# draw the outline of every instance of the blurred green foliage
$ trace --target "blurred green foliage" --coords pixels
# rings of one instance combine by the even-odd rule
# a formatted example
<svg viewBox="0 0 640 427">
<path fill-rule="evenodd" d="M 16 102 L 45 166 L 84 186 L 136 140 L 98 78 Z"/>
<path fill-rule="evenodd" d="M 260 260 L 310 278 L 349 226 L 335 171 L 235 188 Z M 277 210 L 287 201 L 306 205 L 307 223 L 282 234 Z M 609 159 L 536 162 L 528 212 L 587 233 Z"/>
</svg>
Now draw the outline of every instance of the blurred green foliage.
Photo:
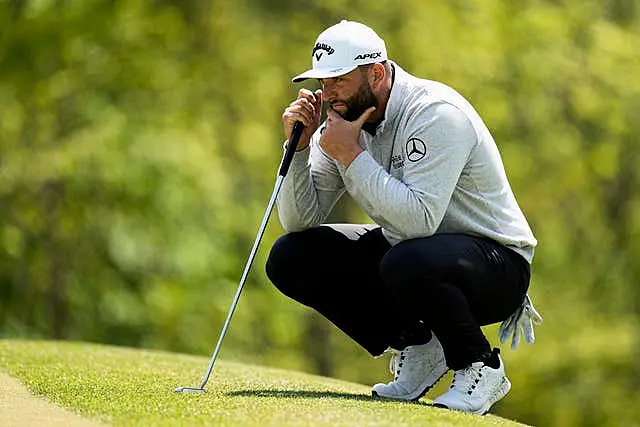
<svg viewBox="0 0 640 427">
<path fill-rule="evenodd" d="M 411 73 L 450 84 L 467 97 L 484 117 L 499 144 L 512 185 L 540 243 L 534 263 L 531 295 L 545 318 L 535 346 L 503 351 L 514 389 L 496 409 L 500 415 L 535 425 L 582 426 L 640 425 L 640 286 L 640 141 L 640 5 L 635 0 L 418 1 L 389 1 L 131 0 L 0 0 L 0 335 L 82 340 L 163 349 L 209 355 L 217 338 L 264 211 L 282 153 L 281 111 L 298 93 L 288 79 L 309 66 L 311 45 L 320 31 L 344 18 L 365 21 L 384 37 L 391 57 Z M 263 267 L 270 246 L 283 230 L 273 217 L 223 347 L 223 357 L 301 370 L 367 383 L 386 380 L 386 360 L 370 358 L 322 318 L 279 295 L 267 281 Z M 349 199 L 340 204 L 334 220 L 369 221 Z M 487 327 L 488 336 L 495 342 L 495 327 Z M 384 312 L 372 322 L 384 322 Z"/>
</svg>

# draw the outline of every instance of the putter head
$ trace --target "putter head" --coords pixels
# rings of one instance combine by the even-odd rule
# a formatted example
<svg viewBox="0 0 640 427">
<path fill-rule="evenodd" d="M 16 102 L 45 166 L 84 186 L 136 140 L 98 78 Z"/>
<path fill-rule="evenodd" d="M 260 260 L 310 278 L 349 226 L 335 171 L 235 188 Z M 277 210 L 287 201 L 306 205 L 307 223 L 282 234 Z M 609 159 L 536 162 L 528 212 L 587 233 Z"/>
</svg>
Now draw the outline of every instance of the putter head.
<svg viewBox="0 0 640 427">
<path fill-rule="evenodd" d="M 174 390 L 174 392 L 179 393 L 204 393 L 205 389 L 203 388 L 189 387 L 179 387 Z"/>
</svg>

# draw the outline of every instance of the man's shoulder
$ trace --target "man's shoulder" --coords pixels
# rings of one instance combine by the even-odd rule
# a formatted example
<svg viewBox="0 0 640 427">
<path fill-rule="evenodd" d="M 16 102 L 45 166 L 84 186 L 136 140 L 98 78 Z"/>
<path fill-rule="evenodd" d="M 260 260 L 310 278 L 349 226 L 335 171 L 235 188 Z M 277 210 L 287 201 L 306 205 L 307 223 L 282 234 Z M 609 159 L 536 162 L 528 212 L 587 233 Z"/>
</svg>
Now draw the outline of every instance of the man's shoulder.
<svg viewBox="0 0 640 427">
<path fill-rule="evenodd" d="M 416 78 L 417 82 L 411 86 L 402 99 L 400 107 L 402 117 L 406 120 L 416 120 L 425 121 L 436 116 L 441 118 L 445 118 L 451 115 L 466 115 L 464 109 L 463 102 L 463 98 L 455 96 L 455 93 L 449 93 L 452 89 L 442 83 L 435 81 Z"/>
<path fill-rule="evenodd" d="M 438 103 L 447 103 L 456 105 L 464 99 L 456 90 L 444 83 L 438 81 L 421 78 L 409 75 L 411 77 L 406 80 L 406 98 L 407 104 L 425 107 Z"/>
<path fill-rule="evenodd" d="M 396 63 L 393 63 L 395 71 L 396 82 L 404 86 L 408 89 L 429 89 L 436 92 L 440 92 L 448 90 L 454 90 L 452 87 L 442 82 L 415 75 L 405 70 Z"/>
<path fill-rule="evenodd" d="M 455 115 L 460 115 L 468 117 L 471 121 L 474 109 L 466 98 L 455 89 L 447 84 L 439 81 L 418 77 L 405 71 L 398 67 L 397 79 L 398 87 L 398 91 L 401 96 L 396 97 L 397 107 L 400 114 L 405 120 L 418 119 L 422 121 L 432 115 L 443 115 L 443 111 Z"/>
<path fill-rule="evenodd" d="M 394 84 L 396 91 L 396 95 L 392 101 L 397 109 L 402 111 L 414 113 L 418 110 L 424 110 L 433 104 L 444 100 L 448 91 L 454 90 L 441 82 L 417 77 L 397 67 L 396 76 L 396 80 Z"/>
</svg>

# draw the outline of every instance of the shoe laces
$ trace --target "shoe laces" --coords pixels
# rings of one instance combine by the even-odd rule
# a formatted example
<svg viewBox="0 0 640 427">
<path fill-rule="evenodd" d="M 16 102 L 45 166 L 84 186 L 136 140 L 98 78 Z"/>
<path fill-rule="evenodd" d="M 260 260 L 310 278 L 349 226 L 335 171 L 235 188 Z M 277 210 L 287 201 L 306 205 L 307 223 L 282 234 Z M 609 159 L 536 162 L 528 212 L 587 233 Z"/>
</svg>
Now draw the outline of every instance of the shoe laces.
<svg viewBox="0 0 640 427">
<path fill-rule="evenodd" d="M 394 382 L 398 379 L 405 357 L 405 350 L 401 351 L 393 349 L 389 349 L 386 351 L 391 353 L 391 357 L 389 361 L 389 369 L 390 373 L 394 375 Z"/>
<path fill-rule="evenodd" d="M 456 389 L 461 392 L 471 395 L 476 389 L 483 376 L 483 368 L 486 366 L 481 362 L 476 362 L 461 370 L 456 371 L 451 384 L 450 389 Z"/>
</svg>

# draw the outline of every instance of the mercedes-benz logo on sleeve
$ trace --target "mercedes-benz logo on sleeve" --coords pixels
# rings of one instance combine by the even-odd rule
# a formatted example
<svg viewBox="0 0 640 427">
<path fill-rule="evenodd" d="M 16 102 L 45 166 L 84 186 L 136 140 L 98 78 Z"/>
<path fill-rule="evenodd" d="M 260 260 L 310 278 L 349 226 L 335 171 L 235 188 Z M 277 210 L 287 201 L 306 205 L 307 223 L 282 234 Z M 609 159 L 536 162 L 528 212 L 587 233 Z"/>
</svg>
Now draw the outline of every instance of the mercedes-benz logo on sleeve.
<svg viewBox="0 0 640 427">
<path fill-rule="evenodd" d="M 406 146 L 407 158 L 412 162 L 416 162 L 424 158 L 427 153 L 427 148 L 424 142 L 417 138 L 412 138 L 408 140 Z"/>
</svg>

